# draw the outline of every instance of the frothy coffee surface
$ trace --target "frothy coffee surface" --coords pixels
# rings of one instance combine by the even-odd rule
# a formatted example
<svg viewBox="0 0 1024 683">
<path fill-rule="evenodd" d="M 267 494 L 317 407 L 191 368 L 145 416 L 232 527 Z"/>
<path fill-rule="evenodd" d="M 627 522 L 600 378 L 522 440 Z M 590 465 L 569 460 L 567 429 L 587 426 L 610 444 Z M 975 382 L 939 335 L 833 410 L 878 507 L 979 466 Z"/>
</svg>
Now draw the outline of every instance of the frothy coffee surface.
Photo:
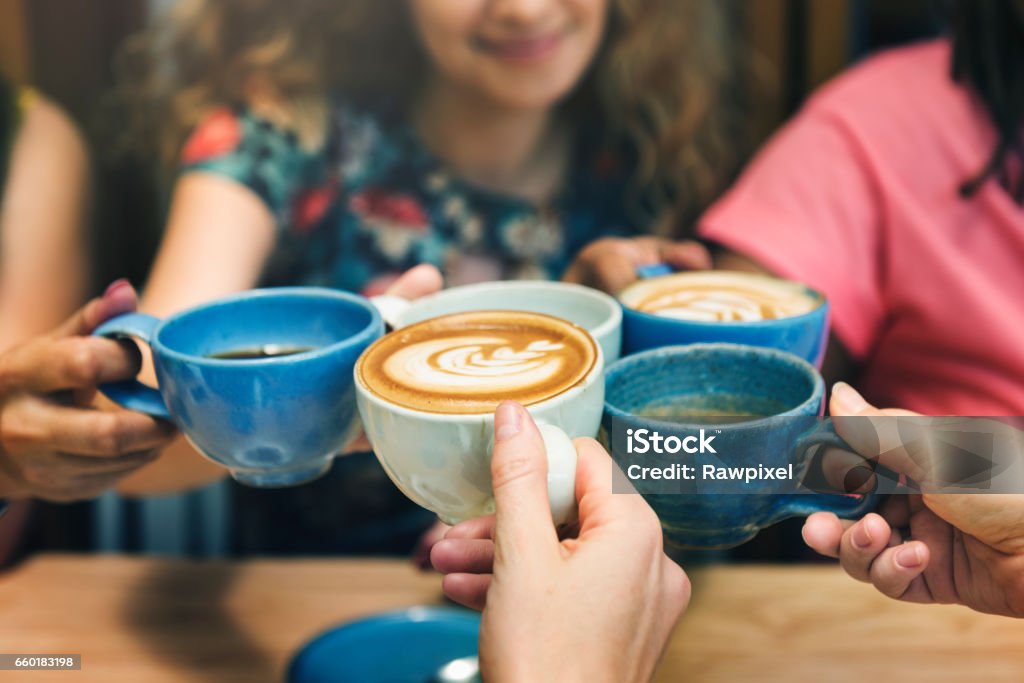
<svg viewBox="0 0 1024 683">
<path fill-rule="evenodd" d="M 822 298 L 798 283 L 755 274 L 718 271 L 719 272 L 680 273 L 637 283 L 626 289 L 620 297 L 623 303 L 633 309 L 664 317 L 705 322 L 749 322 L 791 317 L 808 313 L 822 304 Z"/>
<path fill-rule="evenodd" d="M 409 408 L 428 412 L 470 414 L 492 412 L 502 400 L 514 400 L 527 406 L 553 397 L 579 384 L 594 367 L 598 352 L 595 343 L 583 329 L 560 319 L 540 314 L 504 311 L 478 311 L 441 316 L 398 330 L 377 341 L 364 353 L 357 366 L 357 374 L 362 384 L 374 394 L 390 402 Z"/>
</svg>

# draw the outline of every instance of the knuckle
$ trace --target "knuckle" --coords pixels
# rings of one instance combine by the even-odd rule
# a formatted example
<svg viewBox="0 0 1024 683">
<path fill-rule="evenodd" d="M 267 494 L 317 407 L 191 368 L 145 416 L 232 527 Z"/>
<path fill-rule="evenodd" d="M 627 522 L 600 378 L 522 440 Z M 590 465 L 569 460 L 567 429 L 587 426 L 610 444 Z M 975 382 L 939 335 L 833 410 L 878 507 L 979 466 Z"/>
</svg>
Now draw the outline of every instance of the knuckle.
<svg viewBox="0 0 1024 683">
<path fill-rule="evenodd" d="M 539 476 L 541 473 L 535 459 L 523 454 L 518 454 L 510 457 L 495 459 L 492 463 L 492 484 L 495 489 L 504 488 L 523 480 Z"/>
<path fill-rule="evenodd" d="M 101 363 L 89 339 L 79 339 L 72 342 L 69 346 L 65 363 L 65 370 L 69 380 L 79 385 L 92 385 L 98 382 L 101 370 Z"/>
<path fill-rule="evenodd" d="M 681 612 L 689 602 L 692 588 L 689 577 L 678 565 L 667 557 L 663 557 L 662 563 L 663 567 L 661 587 L 662 599 L 672 612 Z"/>
<path fill-rule="evenodd" d="M 0 424 L 0 446 L 6 453 L 19 453 L 41 442 L 46 436 L 22 420 L 3 420 Z"/>
<path fill-rule="evenodd" d="M 94 448 L 104 454 L 121 454 L 125 451 L 126 441 L 126 434 L 122 428 L 120 422 L 114 414 L 101 414 L 96 416 L 96 421 L 92 437 Z"/>
<path fill-rule="evenodd" d="M 670 560 L 669 561 L 675 575 L 673 578 L 673 585 L 675 589 L 673 596 L 677 601 L 677 604 L 684 606 L 689 602 L 692 591 L 692 585 L 689 576 L 680 567 Z"/>
</svg>

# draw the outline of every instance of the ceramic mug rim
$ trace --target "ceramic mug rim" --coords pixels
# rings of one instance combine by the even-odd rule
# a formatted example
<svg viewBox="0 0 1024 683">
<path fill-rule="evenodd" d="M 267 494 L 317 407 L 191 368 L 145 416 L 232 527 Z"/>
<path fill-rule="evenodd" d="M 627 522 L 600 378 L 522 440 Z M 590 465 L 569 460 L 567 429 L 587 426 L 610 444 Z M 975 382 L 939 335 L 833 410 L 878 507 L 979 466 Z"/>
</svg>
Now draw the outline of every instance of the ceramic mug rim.
<svg viewBox="0 0 1024 683">
<path fill-rule="evenodd" d="M 558 291 L 583 297 L 600 304 L 606 309 L 607 318 L 594 328 L 586 330 L 597 340 L 613 332 L 617 326 L 621 326 L 623 315 L 622 307 L 619 301 L 604 292 L 580 284 L 543 280 L 512 280 L 474 283 L 448 288 L 409 302 L 409 308 L 399 316 L 402 327 L 416 323 L 406 323 L 405 317 L 417 308 L 436 301 L 442 301 L 460 295 L 486 291 L 517 290 Z"/>
<path fill-rule="evenodd" d="M 613 382 L 614 376 L 630 370 L 631 366 L 649 361 L 656 356 L 680 356 L 702 351 L 723 352 L 730 354 L 752 354 L 770 358 L 775 362 L 798 368 L 808 377 L 812 378 L 812 390 L 810 395 L 794 407 L 782 412 L 739 423 L 721 424 L 699 423 L 700 427 L 708 428 L 749 429 L 767 426 L 777 418 L 817 415 L 824 395 L 824 380 L 815 367 L 802 358 L 791 353 L 773 348 L 723 342 L 711 342 L 659 347 L 629 355 L 612 364 L 605 371 L 606 382 Z M 605 413 L 615 419 L 642 419 L 652 422 L 658 422 L 658 418 L 646 418 L 612 404 L 606 389 L 604 404 Z M 686 422 L 673 423 L 678 426 L 686 426 Z"/>
<path fill-rule="evenodd" d="M 566 320 L 545 314 L 526 311 L 517 311 L 482 309 L 432 317 L 411 324 L 415 325 L 467 313 L 520 313 L 552 319 L 578 329 L 584 333 L 593 346 L 595 353 L 594 361 L 586 374 L 574 384 L 560 393 L 540 401 L 523 405 L 528 411 L 546 409 L 563 402 L 568 401 L 592 387 L 598 381 L 603 381 L 605 372 L 603 351 L 600 344 L 591 332 L 581 326 Z M 357 361 L 353 369 L 354 383 L 359 395 L 377 407 L 394 414 L 422 419 L 429 422 L 448 423 L 461 423 L 493 420 L 494 410 L 470 413 L 447 413 L 419 410 L 398 404 L 379 396 L 364 383 L 359 371 L 369 349 L 369 347 Z M 389 334 L 393 334 L 407 328 L 400 328 Z"/>
<path fill-rule="evenodd" d="M 684 271 L 645 280 L 639 280 L 629 285 L 616 296 L 617 302 L 625 315 L 634 315 L 649 322 L 659 321 L 663 323 L 682 325 L 710 330 L 720 329 L 724 327 L 753 329 L 774 327 L 790 323 L 797 323 L 814 318 L 830 305 L 828 297 L 821 291 L 805 283 L 768 274 L 739 271 Z M 662 316 L 639 310 L 628 305 L 622 298 L 629 290 L 663 278 L 671 278 L 694 274 L 714 274 L 723 273 L 733 275 L 760 277 L 798 285 L 807 293 L 811 294 L 818 302 L 816 306 L 805 313 L 777 318 L 752 321 L 704 321 Z"/>
<path fill-rule="evenodd" d="M 291 287 L 272 287 L 248 290 L 191 307 L 161 319 L 153 330 L 148 343 L 155 355 L 191 365 L 212 368 L 250 368 L 318 360 L 375 339 L 383 330 L 383 322 L 379 311 L 366 299 L 358 295 L 331 288 L 295 286 Z M 369 320 L 363 328 L 344 339 L 306 351 L 275 357 L 243 359 L 223 359 L 187 353 L 171 348 L 162 341 L 161 336 L 169 324 L 177 323 L 186 318 L 241 301 L 289 297 L 296 298 L 330 300 L 354 305 L 369 313 Z"/>
</svg>

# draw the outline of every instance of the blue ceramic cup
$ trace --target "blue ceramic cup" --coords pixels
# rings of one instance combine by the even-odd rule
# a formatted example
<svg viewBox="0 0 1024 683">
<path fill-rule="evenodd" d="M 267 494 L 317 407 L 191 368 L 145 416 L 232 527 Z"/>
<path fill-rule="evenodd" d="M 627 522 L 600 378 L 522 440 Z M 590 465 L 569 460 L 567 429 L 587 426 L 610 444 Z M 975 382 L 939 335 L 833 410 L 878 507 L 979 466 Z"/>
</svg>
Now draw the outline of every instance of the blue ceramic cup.
<svg viewBox="0 0 1024 683">
<path fill-rule="evenodd" d="M 446 664 L 477 655 L 481 616 L 466 609 L 430 606 L 421 606 L 359 619 L 329 630 L 308 643 L 293 659 L 288 668 L 286 683 L 429 683 L 436 680 L 453 680 L 438 675 Z M 472 681 L 480 679 L 460 677 L 456 680 Z"/>
<path fill-rule="evenodd" d="M 151 347 L 158 383 L 158 390 L 133 380 L 105 385 L 100 390 L 121 406 L 173 421 L 199 452 L 227 468 L 239 483 L 260 487 L 292 486 L 313 479 L 328 471 L 332 459 L 349 441 L 358 425 L 353 372 L 358 355 L 383 333 L 383 323 L 375 307 L 361 297 L 329 289 L 293 287 L 249 291 L 190 309 L 163 320 L 145 314 L 126 314 L 107 321 L 94 332 L 99 336 L 136 338 Z"/>
<path fill-rule="evenodd" d="M 694 271 L 666 275 L 662 269 L 643 269 L 638 273 L 642 277 L 657 275 L 635 282 L 617 296 L 623 307 L 623 356 L 663 346 L 710 342 L 725 342 L 775 348 L 792 353 L 820 368 L 828 338 L 828 304 L 824 295 L 802 284 L 757 274 L 722 271 Z M 778 317 L 762 318 L 766 311 Z"/>
<path fill-rule="evenodd" d="M 875 495 L 855 496 L 811 492 L 805 486 L 814 456 L 825 446 L 851 450 L 821 418 L 825 382 L 811 364 L 788 353 L 766 348 L 717 343 L 660 348 L 627 357 L 607 368 L 603 434 L 622 473 L 616 473 L 615 491 L 639 490 L 660 518 L 668 542 L 676 546 L 703 548 L 734 547 L 752 538 L 763 528 L 787 518 L 828 510 L 844 517 L 860 517 L 873 507 Z M 683 439 L 692 434 L 691 452 L 637 454 L 640 433 L 647 439 L 654 433 Z M 691 465 L 692 479 L 653 478 L 642 467 L 653 465 L 663 473 L 676 464 Z M 754 474 L 751 480 L 714 478 L 732 472 Z M 709 449 L 696 448 L 701 441 L 706 441 Z M 711 467 L 709 479 L 705 467 Z"/>
</svg>

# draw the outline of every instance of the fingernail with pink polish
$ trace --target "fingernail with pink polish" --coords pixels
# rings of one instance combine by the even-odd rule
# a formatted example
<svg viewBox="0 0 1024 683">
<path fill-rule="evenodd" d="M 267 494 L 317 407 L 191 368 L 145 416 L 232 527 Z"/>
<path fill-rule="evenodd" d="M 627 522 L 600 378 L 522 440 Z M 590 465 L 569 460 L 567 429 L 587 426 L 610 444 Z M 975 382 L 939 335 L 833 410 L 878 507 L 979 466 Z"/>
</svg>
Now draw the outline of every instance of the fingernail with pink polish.
<svg viewBox="0 0 1024 683">
<path fill-rule="evenodd" d="M 106 289 L 104 293 L 104 297 L 109 296 L 123 289 L 132 287 L 129 280 L 125 278 L 120 278 L 111 283 Z"/>
</svg>

